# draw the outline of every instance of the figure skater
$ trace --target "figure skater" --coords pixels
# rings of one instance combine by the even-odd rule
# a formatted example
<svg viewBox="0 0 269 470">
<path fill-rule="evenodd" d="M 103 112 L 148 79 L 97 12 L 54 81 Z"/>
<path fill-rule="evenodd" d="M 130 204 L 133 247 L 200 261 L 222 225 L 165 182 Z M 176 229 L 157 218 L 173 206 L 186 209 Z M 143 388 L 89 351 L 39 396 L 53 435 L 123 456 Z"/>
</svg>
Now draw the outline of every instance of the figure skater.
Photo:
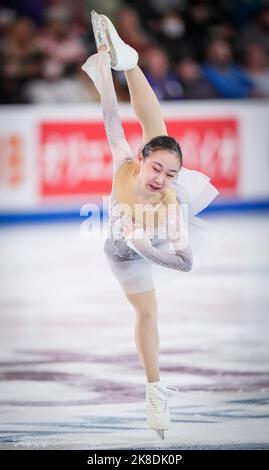
<svg viewBox="0 0 269 470">
<path fill-rule="evenodd" d="M 137 52 L 121 40 L 111 21 L 105 16 L 92 11 L 91 18 L 97 49 L 97 53 L 88 58 L 82 68 L 93 81 L 100 95 L 105 128 L 113 160 L 113 177 L 109 211 L 108 235 L 104 245 L 104 250 L 111 269 L 136 313 L 135 338 L 138 354 L 146 376 L 146 391 L 147 421 L 150 428 L 156 430 L 163 440 L 165 430 L 169 429 L 170 417 L 168 402 L 168 390 L 173 388 L 160 379 L 159 362 L 159 335 L 157 321 L 157 301 L 154 280 L 154 267 L 162 271 L 189 272 L 193 267 L 193 255 L 187 232 L 196 213 L 208 205 L 219 192 L 209 182 L 209 178 L 202 173 L 183 168 L 181 147 L 174 138 L 168 135 L 158 100 L 139 66 Z M 126 140 L 120 119 L 117 100 L 112 77 L 111 68 L 118 71 L 124 71 L 129 90 L 132 107 L 141 125 L 143 133 L 143 147 L 137 156 L 134 156 Z M 184 221 L 181 209 L 183 202 L 192 210 L 188 222 Z"/>
</svg>

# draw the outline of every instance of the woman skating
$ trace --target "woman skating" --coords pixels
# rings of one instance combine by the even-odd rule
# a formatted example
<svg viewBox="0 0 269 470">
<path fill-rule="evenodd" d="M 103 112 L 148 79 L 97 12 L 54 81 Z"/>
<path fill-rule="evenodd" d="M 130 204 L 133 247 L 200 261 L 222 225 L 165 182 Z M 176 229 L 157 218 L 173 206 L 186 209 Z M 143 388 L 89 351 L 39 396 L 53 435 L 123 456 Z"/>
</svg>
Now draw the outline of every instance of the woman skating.
<svg viewBox="0 0 269 470">
<path fill-rule="evenodd" d="M 105 16 L 92 11 L 92 23 L 98 52 L 90 57 L 82 67 L 93 81 L 100 95 L 105 128 L 113 159 L 113 176 L 108 233 L 104 248 L 110 267 L 120 284 L 127 298 L 134 308 L 136 315 L 135 336 L 138 353 L 147 379 L 146 388 L 147 420 L 150 427 L 164 437 L 164 430 L 168 429 L 170 421 L 168 402 L 168 386 L 160 379 L 159 362 L 159 337 L 157 319 L 157 301 L 154 281 L 161 271 L 173 270 L 174 274 L 191 271 L 193 266 L 193 254 L 188 231 L 195 214 L 207 206 L 218 193 L 206 175 L 183 168 L 181 148 L 174 138 L 168 135 L 158 100 L 138 64 L 138 55 L 136 51 L 121 40 L 110 20 Z M 143 129 L 143 147 L 138 156 L 134 156 L 126 140 L 120 119 L 117 100 L 112 79 L 111 68 L 125 73 L 131 99 L 131 105 Z M 186 216 L 186 206 L 190 213 Z"/>
</svg>

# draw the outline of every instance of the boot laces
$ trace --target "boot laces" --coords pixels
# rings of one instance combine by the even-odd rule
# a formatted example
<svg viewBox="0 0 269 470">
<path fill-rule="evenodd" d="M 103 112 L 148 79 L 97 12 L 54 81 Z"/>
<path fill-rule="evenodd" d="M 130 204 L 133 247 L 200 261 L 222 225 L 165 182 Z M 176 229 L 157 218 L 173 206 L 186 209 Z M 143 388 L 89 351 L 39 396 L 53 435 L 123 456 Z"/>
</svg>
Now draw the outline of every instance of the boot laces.
<svg viewBox="0 0 269 470">
<path fill-rule="evenodd" d="M 167 406 L 167 394 L 163 388 L 158 387 L 158 388 L 149 391 L 148 394 L 149 404 L 150 402 L 151 407 L 154 411 L 155 412 L 160 412 L 158 413 L 164 412 Z"/>
<path fill-rule="evenodd" d="M 179 388 L 175 387 L 162 383 L 151 389 L 148 390 L 148 398 L 150 403 L 152 407 L 155 412 L 163 412 L 165 411 L 167 407 L 168 395 L 167 391 L 169 390 L 179 392 Z"/>
</svg>

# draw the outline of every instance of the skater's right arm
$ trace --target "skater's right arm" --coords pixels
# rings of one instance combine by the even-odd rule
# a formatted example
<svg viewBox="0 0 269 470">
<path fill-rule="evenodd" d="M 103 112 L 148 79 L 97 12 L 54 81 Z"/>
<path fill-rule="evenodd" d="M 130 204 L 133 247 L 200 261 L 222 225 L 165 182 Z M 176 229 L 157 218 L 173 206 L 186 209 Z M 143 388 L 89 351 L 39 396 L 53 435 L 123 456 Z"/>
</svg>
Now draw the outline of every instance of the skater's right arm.
<svg viewBox="0 0 269 470">
<path fill-rule="evenodd" d="M 119 112 L 118 104 L 113 81 L 110 65 L 110 59 L 109 55 L 106 51 L 98 52 L 98 66 L 97 81 L 96 85 L 100 95 L 106 133 L 113 159 L 113 176 L 123 161 L 127 159 L 134 159 L 133 155 L 125 136 L 120 117 Z"/>
</svg>

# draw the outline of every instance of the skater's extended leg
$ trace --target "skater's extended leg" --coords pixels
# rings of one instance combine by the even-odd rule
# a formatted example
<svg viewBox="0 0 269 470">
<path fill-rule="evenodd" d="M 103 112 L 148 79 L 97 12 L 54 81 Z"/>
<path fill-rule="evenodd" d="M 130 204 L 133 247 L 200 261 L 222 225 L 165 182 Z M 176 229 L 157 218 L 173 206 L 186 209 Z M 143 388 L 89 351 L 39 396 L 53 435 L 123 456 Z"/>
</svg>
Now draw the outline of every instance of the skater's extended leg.
<svg viewBox="0 0 269 470">
<path fill-rule="evenodd" d="M 126 294 L 136 313 L 135 336 L 136 343 L 141 363 L 142 363 L 148 382 L 156 382 L 160 380 L 159 373 L 159 337 L 157 321 L 157 299 L 155 289 L 149 291 L 132 294 Z"/>
<path fill-rule="evenodd" d="M 133 69 L 124 72 L 127 81 L 132 107 L 141 125 L 143 132 L 143 144 L 147 143 L 152 138 L 159 135 L 167 135 L 166 126 L 163 117 L 161 108 L 157 98 L 154 92 L 140 67 L 137 64 Z"/>
<path fill-rule="evenodd" d="M 98 53 L 89 57 L 86 62 L 82 65 L 82 69 L 84 70 L 94 83 L 100 95 L 101 105 L 106 133 L 113 159 L 113 175 L 123 160 L 133 158 L 133 153 L 125 137 L 119 112 L 118 103 L 113 81 L 110 64 L 110 54 L 106 52 L 106 45 L 100 45 L 98 48 Z"/>
<path fill-rule="evenodd" d="M 100 15 L 92 10 L 92 22 L 97 48 L 102 44 L 106 44 L 107 48 L 111 53 L 111 67 L 115 70 L 120 70 L 124 71 L 128 86 L 131 100 L 131 104 L 138 119 L 142 127 L 143 133 L 143 142 L 145 143 L 153 137 L 160 135 L 167 135 L 166 128 L 158 100 L 154 92 L 144 74 L 137 64 L 138 58 L 137 51 L 122 41 L 111 21 L 104 15 Z"/>
</svg>

